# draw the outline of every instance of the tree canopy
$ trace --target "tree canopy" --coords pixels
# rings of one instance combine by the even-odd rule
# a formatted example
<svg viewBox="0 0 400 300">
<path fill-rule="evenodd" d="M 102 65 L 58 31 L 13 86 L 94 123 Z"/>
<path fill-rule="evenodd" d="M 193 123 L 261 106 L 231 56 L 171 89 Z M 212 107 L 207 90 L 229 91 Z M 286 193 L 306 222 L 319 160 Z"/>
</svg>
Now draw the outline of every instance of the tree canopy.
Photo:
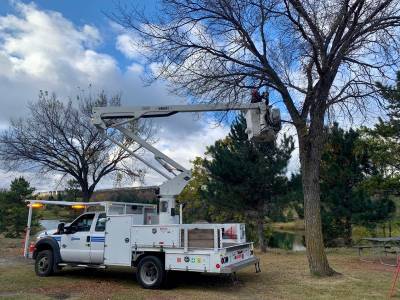
<svg viewBox="0 0 400 300">
<path fill-rule="evenodd" d="M 4 166 L 11 170 L 24 170 L 28 169 L 45 173 L 57 172 L 70 180 L 75 180 L 80 186 L 83 200 L 89 200 L 96 186 L 102 178 L 118 173 L 125 175 L 132 179 L 138 179 L 144 174 L 128 162 L 131 155 L 121 148 L 117 147 L 104 136 L 90 121 L 93 107 L 97 106 L 120 105 L 120 96 L 116 95 L 110 98 L 103 92 L 95 97 L 89 94 L 79 95 L 75 101 L 70 100 L 66 104 L 57 98 L 55 94 L 49 95 L 45 92 L 41 92 L 38 101 L 29 104 L 29 115 L 25 119 L 11 120 L 10 128 L 0 133 L 0 159 Z M 113 132 L 112 137 L 136 152 L 140 147 L 131 140 L 125 138 L 120 134 Z M 138 127 L 139 132 L 146 139 L 150 138 L 152 132 L 151 127 L 144 124 Z"/>
</svg>

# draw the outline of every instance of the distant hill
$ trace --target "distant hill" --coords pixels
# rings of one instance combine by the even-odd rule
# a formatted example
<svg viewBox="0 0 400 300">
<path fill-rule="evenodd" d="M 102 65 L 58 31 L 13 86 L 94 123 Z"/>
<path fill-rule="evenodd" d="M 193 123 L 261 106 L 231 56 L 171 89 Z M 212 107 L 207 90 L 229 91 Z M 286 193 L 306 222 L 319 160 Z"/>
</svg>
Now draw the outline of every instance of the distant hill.
<svg viewBox="0 0 400 300">
<path fill-rule="evenodd" d="M 156 203 L 157 199 L 156 191 L 157 187 L 152 186 L 148 187 L 123 188 L 106 189 L 100 190 L 95 191 L 90 201 L 102 201 L 125 202 L 135 202 Z"/>
</svg>

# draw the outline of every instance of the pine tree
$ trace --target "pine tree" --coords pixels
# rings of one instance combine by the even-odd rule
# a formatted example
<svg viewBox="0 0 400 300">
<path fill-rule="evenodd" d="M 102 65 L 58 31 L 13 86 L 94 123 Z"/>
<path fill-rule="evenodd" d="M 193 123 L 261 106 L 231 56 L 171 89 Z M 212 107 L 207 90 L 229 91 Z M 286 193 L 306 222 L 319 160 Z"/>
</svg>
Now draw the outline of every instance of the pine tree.
<svg viewBox="0 0 400 300">
<path fill-rule="evenodd" d="M 395 210 L 394 203 L 385 197 L 378 197 L 365 188 L 365 181 L 369 180 L 376 172 L 376 167 L 371 162 L 370 156 L 367 148 L 359 148 L 360 133 L 352 129 L 345 131 L 335 124 L 329 129 L 328 136 L 328 140 L 323 152 L 321 167 L 321 191 L 322 213 L 323 228 L 324 238 L 327 245 L 333 245 L 336 238 L 343 238 L 346 245 L 350 245 L 352 241 L 352 225 L 356 224 L 373 227 L 378 223 L 390 217 Z"/>
<path fill-rule="evenodd" d="M 372 156 L 371 158 L 378 167 L 379 174 L 386 180 L 380 184 L 387 190 L 395 190 L 400 188 L 400 178 L 399 174 L 400 170 L 400 70 L 397 74 L 397 80 L 395 86 L 385 85 L 378 83 L 378 87 L 381 91 L 381 95 L 386 99 L 387 103 L 388 118 L 384 120 L 380 118 L 378 122 L 373 129 L 364 128 L 365 140 Z"/>
<path fill-rule="evenodd" d="M 32 194 L 34 192 L 34 188 L 31 188 L 29 182 L 24 179 L 22 176 L 13 180 L 10 186 L 10 191 L 2 191 L 0 194 L 0 232 L 5 234 L 6 237 L 13 237 L 13 238 L 21 236 L 26 226 L 28 211 L 26 204 L 24 200 L 29 198 Z M 35 222 L 32 223 L 35 225 Z"/>
<path fill-rule="evenodd" d="M 208 174 L 207 180 L 201 194 L 207 200 L 220 209 L 221 212 L 226 211 L 244 213 L 247 219 L 256 220 L 259 245 L 262 251 L 266 250 L 264 234 L 265 222 L 265 217 L 277 215 L 282 209 L 284 204 L 281 197 L 286 191 L 287 183 L 286 170 L 294 145 L 292 138 L 284 136 L 278 147 L 273 143 L 256 143 L 248 140 L 246 132 L 246 123 L 244 118 L 241 114 L 234 122 L 231 127 L 230 133 L 226 139 L 217 141 L 214 145 L 208 148 L 207 154 L 210 158 L 204 160 L 204 167 Z"/>
</svg>

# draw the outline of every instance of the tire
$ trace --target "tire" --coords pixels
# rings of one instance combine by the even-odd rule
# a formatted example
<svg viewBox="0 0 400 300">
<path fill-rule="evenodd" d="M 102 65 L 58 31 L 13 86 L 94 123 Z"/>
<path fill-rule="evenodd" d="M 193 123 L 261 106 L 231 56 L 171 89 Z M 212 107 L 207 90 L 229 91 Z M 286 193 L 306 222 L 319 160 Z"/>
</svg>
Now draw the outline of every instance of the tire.
<svg viewBox="0 0 400 300">
<path fill-rule="evenodd" d="M 148 289 L 157 289 L 163 287 L 165 280 L 166 276 L 163 263 L 158 257 L 154 256 L 146 256 L 139 261 L 137 268 L 137 279 L 139 283 L 143 288 Z"/>
<path fill-rule="evenodd" d="M 54 261 L 53 252 L 50 250 L 44 250 L 40 252 L 39 252 L 36 258 L 35 263 L 35 272 L 37 276 L 44 277 L 50 276 L 54 273 L 53 266 Z"/>
</svg>

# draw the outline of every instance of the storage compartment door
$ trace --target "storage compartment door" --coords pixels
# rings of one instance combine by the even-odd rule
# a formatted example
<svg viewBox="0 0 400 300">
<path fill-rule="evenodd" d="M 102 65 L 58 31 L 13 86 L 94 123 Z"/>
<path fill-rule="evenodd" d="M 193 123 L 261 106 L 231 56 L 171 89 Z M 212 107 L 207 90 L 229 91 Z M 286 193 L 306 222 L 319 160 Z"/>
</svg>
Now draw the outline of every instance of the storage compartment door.
<svg viewBox="0 0 400 300">
<path fill-rule="evenodd" d="M 131 261 L 132 255 L 130 235 L 131 228 L 132 222 L 131 216 L 111 216 L 107 218 L 105 237 L 105 241 L 104 260 L 105 265 L 112 265 L 131 266 Z"/>
</svg>

